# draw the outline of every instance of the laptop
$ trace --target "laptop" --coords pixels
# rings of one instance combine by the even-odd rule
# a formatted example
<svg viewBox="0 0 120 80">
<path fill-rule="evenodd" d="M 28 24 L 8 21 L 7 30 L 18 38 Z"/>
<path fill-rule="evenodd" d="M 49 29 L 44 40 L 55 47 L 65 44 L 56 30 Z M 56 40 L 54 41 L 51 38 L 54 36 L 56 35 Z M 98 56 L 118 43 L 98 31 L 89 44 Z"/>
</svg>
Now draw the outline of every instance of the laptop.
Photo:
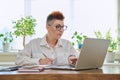
<svg viewBox="0 0 120 80">
<path fill-rule="evenodd" d="M 59 65 L 54 65 L 48 66 L 45 68 L 50 69 L 48 68 L 53 69 L 68 70 L 76 70 L 91 69 L 97 69 L 101 68 L 104 62 L 105 57 L 107 52 L 108 47 L 110 43 L 110 41 L 105 39 L 88 38 L 84 39 L 83 45 L 81 50 L 80 53 L 78 60 L 75 66 L 65 65 L 61 65 L 57 66 Z"/>
</svg>

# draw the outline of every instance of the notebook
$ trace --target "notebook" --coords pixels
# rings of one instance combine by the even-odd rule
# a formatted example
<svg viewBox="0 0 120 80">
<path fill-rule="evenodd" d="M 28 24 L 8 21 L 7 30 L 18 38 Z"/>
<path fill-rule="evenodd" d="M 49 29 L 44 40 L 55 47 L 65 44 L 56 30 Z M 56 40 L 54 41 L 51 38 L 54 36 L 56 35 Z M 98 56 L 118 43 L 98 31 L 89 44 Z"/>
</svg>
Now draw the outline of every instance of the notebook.
<svg viewBox="0 0 120 80">
<path fill-rule="evenodd" d="M 33 65 L 29 66 L 23 66 L 17 70 L 19 71 L 17 72 L 40 72 L 44 71 L 44 67 L 42 66 L 36 65 Z"/>
<path fill-rule="evenodd" d="M 0 72 L 4 72 L 13 71 L 17 70 L 23 66 L 0 66 Z"/>
<path fill-rule="evenodd" d="M 101 68 L 104 62 L 105 57 L 107 52 L 108 47 L 110 43 L 110 41 L 108 40 L 102 39 L 90 38 L 86 38 L 83 43 L 82 49 L 81 49 L 79 57 L 77 62 L 75 66 L 65 65 L 60 65 L 62 66 L 58 65 L 60 66 L 56 65 L 53 65 L 45 67 L 48 69 L 48 68 L 53 69 L 59 69 L 63 70 L 61 69 L 66 70 L 75 70 L 90 69 L 97 69 Z"/>
</svg>

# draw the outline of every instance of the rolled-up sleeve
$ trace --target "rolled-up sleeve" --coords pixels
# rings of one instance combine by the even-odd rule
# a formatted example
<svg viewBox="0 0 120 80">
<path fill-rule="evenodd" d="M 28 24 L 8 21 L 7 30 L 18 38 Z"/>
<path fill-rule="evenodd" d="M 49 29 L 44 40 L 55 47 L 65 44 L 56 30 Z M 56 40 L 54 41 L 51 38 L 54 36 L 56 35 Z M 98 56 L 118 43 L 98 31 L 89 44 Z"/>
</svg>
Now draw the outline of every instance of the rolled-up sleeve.
<svg viewBox="0 0 120 80">
<path fill-rule="evenodd" d="M 16 62 L 15 60 L 16 65 L 22 65 L 20 66 L 25 65 L 36 65 L 40 63 L 38 62 L 40 58 L 41 57 L 37 58 L 31 58 L 33 57 L 32 54 L 32 49 L 31 42 L 29 42 L 25 47 L 23 50 L 19 50 L 16 58 Z"/>
</svg>

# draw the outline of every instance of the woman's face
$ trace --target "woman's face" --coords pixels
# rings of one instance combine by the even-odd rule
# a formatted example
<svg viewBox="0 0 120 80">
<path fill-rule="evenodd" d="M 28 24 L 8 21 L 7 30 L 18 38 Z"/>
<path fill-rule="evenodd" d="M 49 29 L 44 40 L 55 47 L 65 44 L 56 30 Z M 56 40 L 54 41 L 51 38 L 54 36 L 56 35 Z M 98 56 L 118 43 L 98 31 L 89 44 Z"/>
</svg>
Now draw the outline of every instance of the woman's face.
<svg viewBox="0 0 120 80">
<path fill-rule="evenodd" d="M 48 33 L 51 38 L 57 39 L 61 38 L 62 35 L 64 31 L 63 26 L 64 26 L 64 22 L 62 20 L 58 20 L 54 19 L 56 20 L 52 20 L 50 25 L 47 25 L 47 27 Z"/>
</svg>

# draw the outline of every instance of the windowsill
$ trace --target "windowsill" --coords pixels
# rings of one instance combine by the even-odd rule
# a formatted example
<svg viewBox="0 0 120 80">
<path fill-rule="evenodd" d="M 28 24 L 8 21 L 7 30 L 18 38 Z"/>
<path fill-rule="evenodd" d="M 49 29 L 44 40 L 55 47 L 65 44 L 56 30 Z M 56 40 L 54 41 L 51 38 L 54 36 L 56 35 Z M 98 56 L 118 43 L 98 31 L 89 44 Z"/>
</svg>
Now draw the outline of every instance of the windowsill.
<svg viewBox="0 0 120 80">
<path fill-rule="evenodd" d="M 104 63 L 103 66 L 120 66 L 120 63 Z"/>
<path fill-rule="evenodd" d="M 16 65 L 15 64 L 15 62 L 17 51 L 5 52 L 0 51 L 0 65 L 7 66 L 11 65 L 10 66 Z M 103 66 L 120 66 L 120 63 L 118 62 L 114 62 L 116 63 L 104 63 Z"/>
<path fill-rule="evenodd" d="M 15 66 L 15 62 L 0 62 L 0 66 Z"/>
<path fill-rule="evenodd" d="M 8 52 L 2 52 L 4 51 L 0 49 L 0 53 L 16 53 L 20 50 L 11 50 Z"/>
<path fill-rule="evenodd" d="M 15 66 L 15 62 L 0 62 L 0 66 Z M 103 66 L 120 66 L 120 63 L 104 63 Z"/>
<path fill-rule="evenodd" d="M 6 63 L 9 62 L 15 62 L 16 58 L 17 52 L 0 52 L 0 64 Z"/>
</svg>

